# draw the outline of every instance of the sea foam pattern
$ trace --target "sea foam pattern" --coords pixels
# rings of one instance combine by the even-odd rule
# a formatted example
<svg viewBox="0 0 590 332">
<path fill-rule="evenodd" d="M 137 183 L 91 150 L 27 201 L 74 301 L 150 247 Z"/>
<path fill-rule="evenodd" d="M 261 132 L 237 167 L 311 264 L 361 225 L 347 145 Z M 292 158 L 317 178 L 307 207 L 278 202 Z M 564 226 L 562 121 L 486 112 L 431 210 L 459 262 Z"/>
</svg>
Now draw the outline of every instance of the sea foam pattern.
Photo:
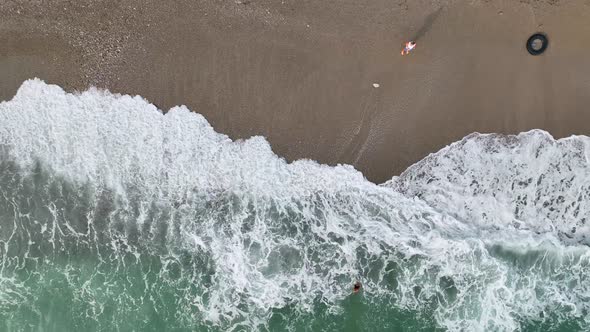
<svg viewBox="0 0 590 332">
<path fill-rule="evenodd" d="M 546 131 L 534 130 L 514 136 L 473 134 L 426 158 L 409 168 L 399 178 L 395 178 L 386 185 L 409 196 L 417 196 L 436 209 L 447 211 L 457 218 L 478 224 L 481 228 L 511 227 L 530 230 L 539 234 L 544 233 L 558 234 L 562 242 L 590 244 L 588 223 L 590 215 L 590 138 L 583 136 L 575 136 L 555 141 Z"/>
<path fill-rule="evenodd" d="M 59 314 L 72 318 L 71 327 L 104 330 L 156 327 L 152 319 L 158 316 L 166 328 L 238 330 L 245 329 L 270 330 L 280 315 L 282 327 L 313 329 L 315 312 L 344 318 L 351 285 L 357 279 L 364 283 L 364 300 L 383 318 L 403 310 L 419 318 L 433 317 L 435 324 L 456 331 L 513 331 L 532 323 L 575 321 L 579 326 L 587 326 L 589 258 L 584 217 L 587 213 L 586 137 L 556 141 L 540 130 L 512 137 L 473 135 L 423 160 L 398 178 L 378 187 L 351 166 L 328 167 L 306 159 L 289 163 L 274 154 L 264 137 L 236 141 L 216 132 L 203 117 L 183 107 L 175 107 L 165 114 L 143 99 L 94 89 L 78 94 L 67 94 L 59 87 L 34 80 L 24 82 L 13 100 L 0 104 L 0 257 L 0 316 L 11 318 L 13 330 L 26 326 L 44 327 L 51 312 L 42 306 L 47 295 L 47 285 L 62 279 L 63 298 L 73 304 Z M 368 319 L 365 326 L 369 330 L 394 328 L 385 321 Z"/>
</svg>

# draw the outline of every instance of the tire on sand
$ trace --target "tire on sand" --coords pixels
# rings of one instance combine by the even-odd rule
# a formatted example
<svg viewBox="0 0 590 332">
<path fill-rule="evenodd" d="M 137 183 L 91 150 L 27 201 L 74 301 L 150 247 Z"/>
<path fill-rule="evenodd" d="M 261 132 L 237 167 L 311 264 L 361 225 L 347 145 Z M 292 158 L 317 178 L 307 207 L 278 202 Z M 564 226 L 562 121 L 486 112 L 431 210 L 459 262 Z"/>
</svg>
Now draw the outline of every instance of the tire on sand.
<svg viewBox="0 0 590 332">
<path fill-rule="evenodd" d="M 540 33 L 536 33 L 531 36 L 527 41 L 526 46 L 527 50 L 530 54 L 535 56 L 538 55 L 542 54 L 547 48 L 549 43 L 547 38 L 545 34 Z M 536 49 L 534 46 L 535 41 L 540 41 L 541 43 L 541 47 Z"/>
</svg>

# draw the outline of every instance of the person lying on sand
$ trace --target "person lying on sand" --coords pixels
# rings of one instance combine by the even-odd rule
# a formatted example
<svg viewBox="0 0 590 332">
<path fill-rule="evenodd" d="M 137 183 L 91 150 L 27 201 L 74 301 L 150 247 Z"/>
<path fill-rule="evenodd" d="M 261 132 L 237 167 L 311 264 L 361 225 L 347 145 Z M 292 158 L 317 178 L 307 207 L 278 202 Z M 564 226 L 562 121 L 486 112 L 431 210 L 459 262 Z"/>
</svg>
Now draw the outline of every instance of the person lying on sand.
<svg viewBox="0 0 590 332">
<path fill-rule="evenodd" d="M 412 41 L 410 41 L 406 43 L 404 48 L 401 52 L 401 55 L 406 55 L 410 53 L 416 46 L 416 42 Z"/>
</svg>

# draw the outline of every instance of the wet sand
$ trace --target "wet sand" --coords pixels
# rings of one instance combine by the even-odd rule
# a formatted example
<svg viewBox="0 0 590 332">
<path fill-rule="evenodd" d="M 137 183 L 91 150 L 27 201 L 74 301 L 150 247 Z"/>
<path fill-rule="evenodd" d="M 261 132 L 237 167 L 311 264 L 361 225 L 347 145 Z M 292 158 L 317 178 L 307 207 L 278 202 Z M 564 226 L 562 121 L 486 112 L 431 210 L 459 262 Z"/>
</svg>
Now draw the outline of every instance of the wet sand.
<svg viewBox="0 0 590 332">
<path fill-rule="evenodd" d="M 0 4 L 0 99 L 10 99 L 24 79 L 37 77 L 74 91 L 93 85 L 121 93 L 142 95 L 164 110 L 181 103 L 204 115 L 218 131 L 237 139 L 259 134 L 268 138 L 275 152 L 289 160 L 307 158 L 330 164 L 351 163 L 372 181 L 383 182 L 415 162 L 474 131 L 483 132 L 514 133 L 540 127 L 559 137 L 590 133 L 590 10 L 589 1 L 519 1 L 323 0 L 300 1 L 240 0 L 125 1 L 53 0 L 41 2 L 13 0 Z M 524 46 L 528 37 L 539 30 L 547 34 L 551 45 L 542 56 L 529 56 Z M 403 58 L 398 54 L 405 39 L 417 37 L 417 51 Z"/>
</svg>

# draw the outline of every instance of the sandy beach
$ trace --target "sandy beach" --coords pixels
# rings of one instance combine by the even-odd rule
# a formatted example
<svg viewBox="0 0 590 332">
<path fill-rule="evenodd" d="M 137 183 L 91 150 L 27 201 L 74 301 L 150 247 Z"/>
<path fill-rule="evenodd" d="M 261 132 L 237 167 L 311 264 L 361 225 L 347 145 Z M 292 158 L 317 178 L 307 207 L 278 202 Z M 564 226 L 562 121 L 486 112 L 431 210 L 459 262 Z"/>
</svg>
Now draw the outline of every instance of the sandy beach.
<svg viewBox="0 0 590 332">
<path fill-rule="evenodd" d="M 289 160 L 308 158 L 330 164 L 345 163 L 353 165 L 372 181 L 382 182 L 399 173 L 413 163 L 472 132 L 516 133 L 535 128 L 545 129 L 556 137 L 590 133 L 590 70 L 590 1 L 541 1 L 408 1 L 404 0 L 276 1 L 265 0 L 103 1 L 78 0 L 24 1 L 11 0 L 0 3 L 0 100 L 10 99 L 24 80 L 35 76 L 73 91 L 95 86 L 120 93 L 142 95 L 163 110 L 181 104 L 204 115 L 217 130 L 236 140 L 260 134 L 269 140 L 275 152 Z M 524 49 L 527 38 L 535 32 L 546 32 L 551 45 L 541 56 L 532 56 Z M 403 42 L 414 37 L 419 45 L 410 56 L 399 56 Z"/>
</svg>

